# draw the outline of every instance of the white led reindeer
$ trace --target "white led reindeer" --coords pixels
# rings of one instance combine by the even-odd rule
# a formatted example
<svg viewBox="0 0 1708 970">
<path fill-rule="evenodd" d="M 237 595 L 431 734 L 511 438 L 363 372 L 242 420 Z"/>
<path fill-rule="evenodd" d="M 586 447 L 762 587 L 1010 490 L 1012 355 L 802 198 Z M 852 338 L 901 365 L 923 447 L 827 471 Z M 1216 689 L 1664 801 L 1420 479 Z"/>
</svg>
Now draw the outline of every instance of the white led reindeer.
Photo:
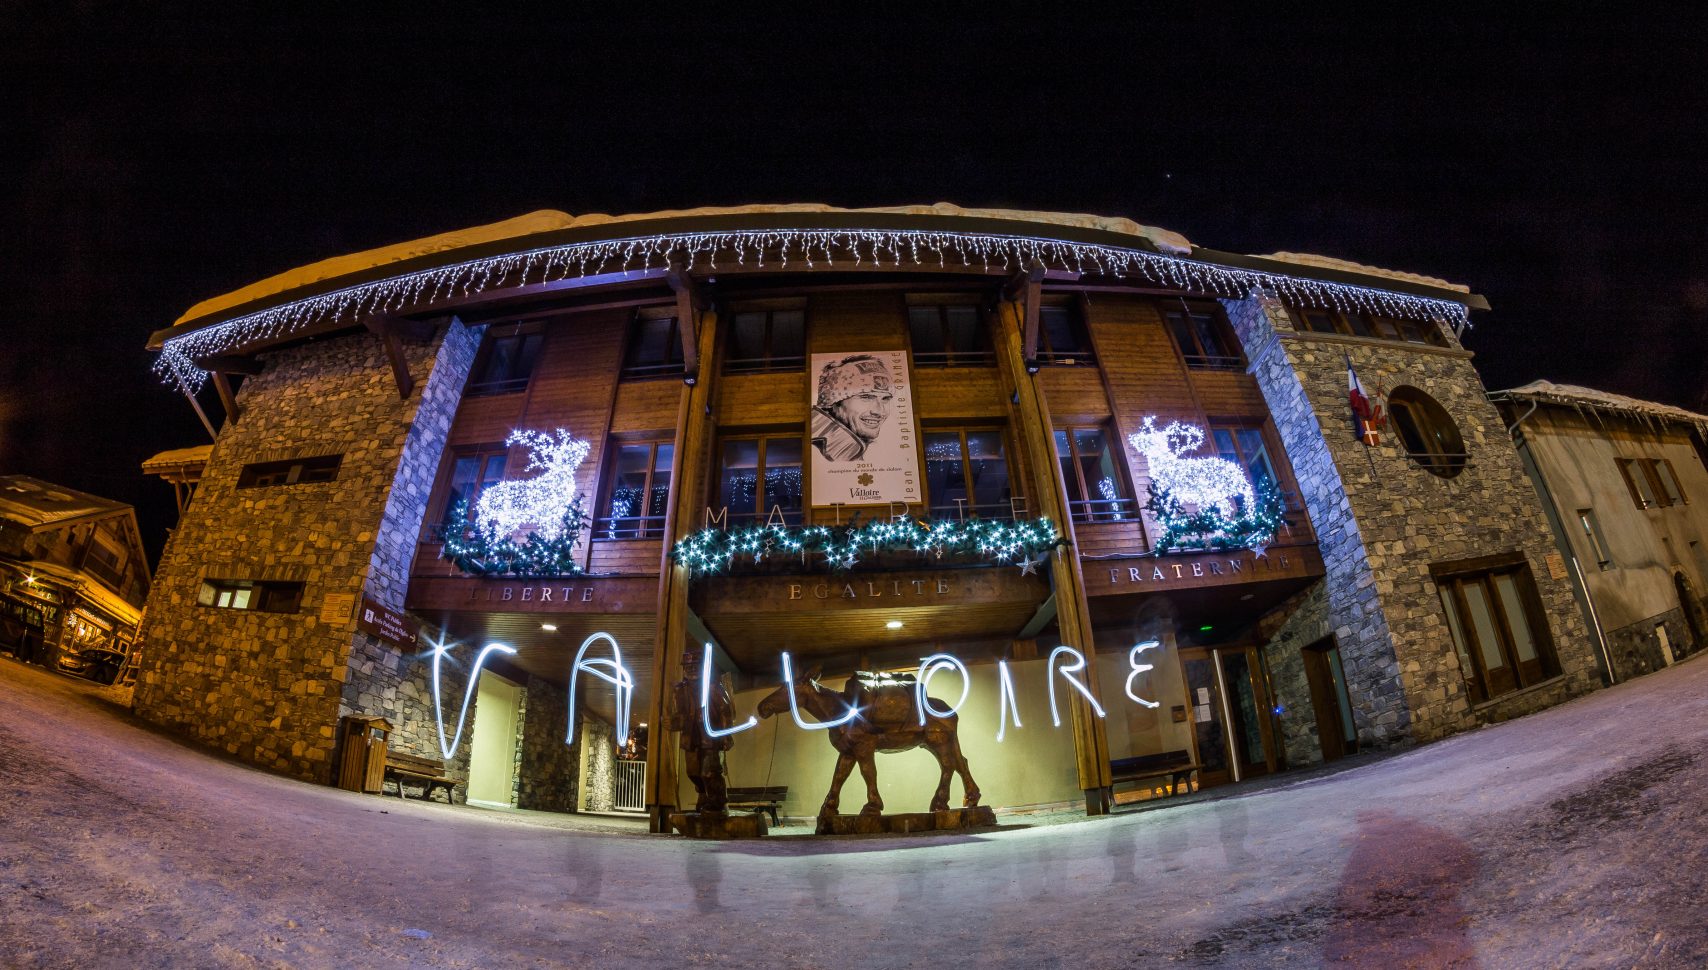
<svg viewBox="0 0 1708 970">
<path fill-rule="evenodd" d="M 1154 425 L 1155 417 L 1145 417 L 1142 429 L 1128 437 L 1134 449 L 1146 456 L 1151 476 L 1158 488 L 1165 489 L 1183 504 L 1195 505 L 1201 509 L 1214 507 L 1229 521 L 1255 508 L 1254 493 L 1245 473 L 1236 463 L 1217 457 L 1182 457 L 1203 445 L 1204 433 L 1199 428 L 1176 421 L 1159 430 Z M 1244 503 L 1236 508 L 1235 498 Z"/>
<path fill-rule="evenodd" d="M 523 527 L 530 526 L 546 540 L 555 540 L 562 534 L 566 515 L 578 499 L 574 475 L 589 453 L 590 445 L 561 428 L 551 435 L 536 431 L 514 430 L 507 440 L 507 446 L 528 445 L 531 454 L 525 470 L 543 472 L 534 478 L 499 482 L 483 491 L 477 502 L 475 521 L 490 540 L 495 542 L 512 536 Z"/>
</svg>

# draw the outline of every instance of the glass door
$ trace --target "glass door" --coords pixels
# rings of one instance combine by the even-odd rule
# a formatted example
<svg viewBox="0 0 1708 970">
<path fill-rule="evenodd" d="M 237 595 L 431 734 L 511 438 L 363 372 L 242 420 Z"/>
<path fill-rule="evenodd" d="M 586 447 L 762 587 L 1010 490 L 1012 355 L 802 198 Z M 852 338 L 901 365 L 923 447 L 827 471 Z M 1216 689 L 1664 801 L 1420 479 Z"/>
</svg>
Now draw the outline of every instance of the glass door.
<svg viewBox="0 0 1708 970">
<path fill-rule="evenodd" d="M 1277 768 L 1268 696 L 1254 646 L 1237 646 L 1213 648 L 1186 648 L 1179 651 L 1189 696 L 1188 715 L 1193 724 L 1202 787 L 1210 787 L 1269 773 Z"/>
</svg>

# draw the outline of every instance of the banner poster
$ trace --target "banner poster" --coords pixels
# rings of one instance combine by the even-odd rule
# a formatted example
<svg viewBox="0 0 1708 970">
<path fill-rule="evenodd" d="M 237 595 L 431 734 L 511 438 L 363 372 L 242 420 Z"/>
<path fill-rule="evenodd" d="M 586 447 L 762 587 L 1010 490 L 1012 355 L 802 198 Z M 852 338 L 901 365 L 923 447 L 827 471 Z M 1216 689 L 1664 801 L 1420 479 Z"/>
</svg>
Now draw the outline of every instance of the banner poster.
<svg viewBox="0 0 1708 970">
<path fill-rule="evenodd" d="M 813 397 L 810 422 L 812 449 L 809 458 L 812 502 L 816 507 L 840 503 L 853 505 L 898 502 L 921 503 L 921 488 L 906 351 L 877 351 L 866 353 L 820 353 L 811 355 L 810 386 Z"/>
</svg>

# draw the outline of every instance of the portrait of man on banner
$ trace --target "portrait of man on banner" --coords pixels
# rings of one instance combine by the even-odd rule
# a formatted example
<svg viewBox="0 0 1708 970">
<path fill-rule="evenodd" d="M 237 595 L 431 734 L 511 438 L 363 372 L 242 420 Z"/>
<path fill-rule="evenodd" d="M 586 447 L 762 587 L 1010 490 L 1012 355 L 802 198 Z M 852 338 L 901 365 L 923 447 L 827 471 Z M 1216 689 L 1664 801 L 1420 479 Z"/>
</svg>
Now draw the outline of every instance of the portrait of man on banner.
<svg viewBox="0 0 1708 970">
<path fill-rule="evenodd" d="M 864 457 L 868 447 L 882 432 L 892 413 L 895 395 L 890 371 L 882 360 L 867 354 L 856 354 L 833 362 L 822 368 L 816 382 L 816 398 L 812 411 L 811 437 L 814 445 L 825 459 L 836 462 L 857 461 Z"/>
</svg>

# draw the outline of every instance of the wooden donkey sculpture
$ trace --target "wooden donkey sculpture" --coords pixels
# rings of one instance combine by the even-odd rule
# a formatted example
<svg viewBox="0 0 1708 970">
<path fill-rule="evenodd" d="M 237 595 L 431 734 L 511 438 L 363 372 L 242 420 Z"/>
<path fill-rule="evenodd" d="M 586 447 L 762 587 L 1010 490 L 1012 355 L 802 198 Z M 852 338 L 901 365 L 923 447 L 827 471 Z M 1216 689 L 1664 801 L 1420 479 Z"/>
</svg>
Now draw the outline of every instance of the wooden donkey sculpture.
<svg viewBox="0 0 1708 970">
<path fill-rule="evenodd" d="M 878 789 L 874 755 L 878 752 L 902 752 L 924 745 L 937 760 L 942 774 L 930 806 L 931 811 L 948 810 L 951 777 L 958 772 L 963 782 L 965 807 L 978 806 L 981 794 L 958 743 L 958 717 L 953 713 L 941 717 L 927 709 L 922 720 L 916 702 L 916 690 L 913 677 L 879 677 L 862 673 L 850 678 L 844 692 L 838 693 L 816 683 L 820 669 L 815 667 L 791 682 L 786 682 L 760 702 L 757 712 L 762 719 L 789 710 L 792 692 L 794 705 L 823 723 L 842 721 L 824 731 L 839 756 L 831 784 L 820 812 L 820 831 L 827 831 L 827 819 L 838 814 L 840 793 L 853 765 L 858 763 L 869 794 L 860 815 L 881 815 L 884 806 Z M 932 699 L 935 708 L 945 709 L 943 702 Z M 849 718 L 851 707 L 859 712 Z"/>
</svg>

